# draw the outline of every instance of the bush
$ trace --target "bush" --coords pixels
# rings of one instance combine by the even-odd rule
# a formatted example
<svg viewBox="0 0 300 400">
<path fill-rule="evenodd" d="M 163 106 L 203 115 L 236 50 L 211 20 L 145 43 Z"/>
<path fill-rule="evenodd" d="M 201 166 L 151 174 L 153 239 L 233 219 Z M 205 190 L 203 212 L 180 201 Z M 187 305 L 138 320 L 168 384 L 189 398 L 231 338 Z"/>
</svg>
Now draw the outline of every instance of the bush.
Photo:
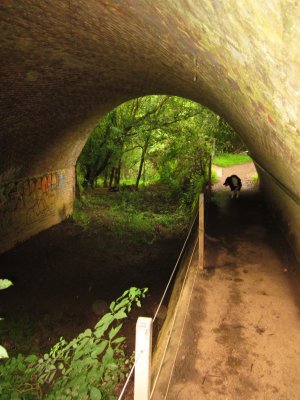
<svg viewBox="0 0 300 400">
<path fill-rule="evenodd" d="M 110 312 L 103 316 L 93 329 L 88 329 L 69 342 L 62 338 L 52 348 L 49 353 L 45 354 L 40 359 L 35 355 L 26 356 L 20 355 L 15 358 L 8 359 L 4 364 L 0 365 L 0 399 L 5 400 L 35 400 L 39 399 L 56 400 L 67 400 L 76 399 L 85 400 L 92 399 L 111 400 L 115 398 L 114 391 L 117 384 L 124 379 L 132 361 L 126 357 L 122 347 L 125 337 L 117 336 L 122 326 L 121 320 L 126 318 L 134 304 L 141 306 L 140 299 L 145 297 L 146 289 L 140 289 L 132 287 L 124 292 L 122 296 L 110 304 Z"/>
</svg>

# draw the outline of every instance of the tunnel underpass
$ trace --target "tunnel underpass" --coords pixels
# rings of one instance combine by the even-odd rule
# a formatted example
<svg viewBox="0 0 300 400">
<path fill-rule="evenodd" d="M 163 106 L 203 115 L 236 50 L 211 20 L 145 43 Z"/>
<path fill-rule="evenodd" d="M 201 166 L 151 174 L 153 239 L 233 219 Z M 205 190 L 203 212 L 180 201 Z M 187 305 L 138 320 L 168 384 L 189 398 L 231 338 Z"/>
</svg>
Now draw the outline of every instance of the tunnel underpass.
<svg viewBox="0 0 300 400">
<path fill-rule="evenodd" d="M 174 94 L 202 103 L 224 117 L 241 136 L 258 164 L 262 187 L 296 253 L 299 254 L 299 171 L 299 34 L 299 21 L 300 7 L 297 1 L 272 0 L 267 2 L 255 1 L 243 4 L 235 0 L 227 2 L 206 0 L 196 4 L 188 0 L 174 2 L 168 1 L 158 5 L 148 2 L 92 0 L 88 2 L 77 0 L 68 2 L 54 1 L 50 4 L 33 1 L 12 1 L 1 3 L 2 34 L 1 43 L 2 73 L 1 78 L 1 109 L 3 120 L 0 136 L 1 149 L 0 170 L 0 251 L 5 251 L 17 243 L 59 222 L 72 213 L 74 190 L 74 166 L 89 133 L 101 115 L 126 100 L 147 94 L 158 93 Z M 43 201 L 38 200 L 43 192 Z"/>
<path fill-rule="evenodd" d="M 79 329 L 96 317 L 83 319 L 84 311 L 90 304 L 89 294 L 76 292 L 83 278 L 85 292 L 90 289 L 90 280 L 96 279 L 102 286 L 102 275 L 86 274 L 76 267 L 77 275 L 72 275 L 72 264 L 65 259 L 74 255 L 72 246 L 60 246 L 64 233 L 74 246 L 78 232 L 68 228 L 67 218 L 72 214 L 75 189 L 75 164 L 88 136 L 101 116 L 126 100 L 153 93 L 181 96 L 203 104 L 225 118 L 242 138 L 257 164 L 262 190 L 267 201 L 267 209 L 259 194 L 245 193 L 238 203 L 229 203 L 225 193 L 217 193 L 210 209 L 211 221 L 208 226 L 206 249 L 207 276 L 197 280 L 187 317 L 189 325 L 182 335 L 187 340 L 178 346 L 179 361 L 171 375 L 169 398 L 198 398 L 199 392 L 205 398 L 250 398 L 299 399 L 299 370 L 299 266 L 291 253 L 290 247 L 300 259 L 300 185 L 299 38 L 300 3 L 290 0 L 216 1 L 167 0 L 160 4 L 146 1 L 81 0 L 42 2 L 35 0 L 10 0 L 1 3 L 1 106 L 2 121 L 0 135 L 0 249 L 1 273 L 24 285 L 19 297 L 7 294 L 6 311 L 13 310 L 11 318 L 41 313 L 46 328 L 41 340 L 43 347 L 55 337 L 52 321 L 57 317 L 67 334 L 72 323 Z M 72 296 L 71 309 L 77 308 L 79 299 L 82 314 L 65 315 L 71 308 L 61 307 L 62 299 L 55 291 L 57 275 L 64 284 L 57 289 L 63 297 L 68 291 Z M 118 274 L 102 271 L 107 283 L 117 280 Z M 171 243 L 163 250 L 173 261 L 175 244 Z M 274 220 L 279 225 L 284 237 L 274 231 Z M 44 303 L 38 304 L 39 291 L 45 292 Z M 44 313 L 44 306 L 52 302 L 50 312 Z M 29 289 L 30 294 L 23 306 L 22 298 Z M 158 300 L 161 287 L 149 302 Z M 162 284 L 161 275 L 155 275 L 156 283 Z M 117 285 L 129 284 L 130 277 Z M 26 274 L 33 265 L 34 275 Z M 32 335 L 30 320 L 27 336 Z M 101 250 L 101 237 L 96 243 Z M 109 284 L 104 289 L 111 295 Z"/>
<path fill-rule="evenodd" d="M 176 323 L 163 367 L 152 399 L 216 399 L 263 399 L 268 398 L 297 400 L 300 392 L 298 374 L 300 329 L 299 320 L 300 268 L 284 237 L 280 234 L 278 223 L 272 217 L 264 200 L 251 180 L 255 167 L 249 163 L 223 169 L 219 182 L 213 186 L 212 203 L 207 205 L 205 244 L 205 274 L 199 272 L 197 252 L 186 285 L 187 291 L 179 304 L 181 315 Z M 1 327 L 0 338 L 12 354 L 21 351 L 45 352 L 62 335 L 69 339 L 97 321 L 94 305 L 99 298 L 108 303 L 133 284 L 149 287 L 149 296 L 143 303 L 142 311 L 136 309 L 126 324 L 125 332 L 128 339 L 129 352 L 134 349 L 134 333 L 136 319 L 140 314 L 153 316 L 184 239 L 179 236 L 150 248 L 144 260 L 137 256 L 142 253 L 141 248 L 122 242 L 112 244 L 107 229 L 99 227 L 83 231 L 69 220 L 37 235 L 0 256 L 1 273 L 14 281 L 14 287 L 1 294 L 1 310 L 6 319 Z M 222 185 L 225 177 L 236 172 L 242 179 L 243 187 L 239 199 L 231 199 L 230 191 Z M 159 370 L 156 363 L 160 361 L 159 352 L 155 355 L 154 372 Z M 170 302 L 168 314 L 174 315 L 174 303 Z M 126 399 L 132 399 L 132 394 L 129 390 Z M 165 317 L 158 322 L 160 328 Z M 155 340 L 158 333 L 156 325 Z"/>
</svg>

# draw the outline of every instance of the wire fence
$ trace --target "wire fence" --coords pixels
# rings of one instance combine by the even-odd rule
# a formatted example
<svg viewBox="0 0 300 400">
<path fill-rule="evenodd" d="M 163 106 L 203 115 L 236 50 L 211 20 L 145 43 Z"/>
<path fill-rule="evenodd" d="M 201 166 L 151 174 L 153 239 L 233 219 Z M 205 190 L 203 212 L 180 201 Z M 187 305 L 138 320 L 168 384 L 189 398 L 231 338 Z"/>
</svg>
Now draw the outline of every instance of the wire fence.
<svg viewBox="0 0 300 400">
<path fill-rule="evenodd" d="M 178 301 L 172 320 L 171 327 L 169 331 L 164 349 L 163 355 L 162 355 L 158 370 L 156 374 L 153 382 L 153 386 L 151 392 L 150 399 L 152 398 L 159 376 L 161 372 L 165 357 L 170 341 L 175 322 L 177 317 L 179 308 L 178 305 L 182 297 L 183 292 L 188 275 L 190 270 L 191 264 L 195 251 L 196 247 L 198 243 L 198 240 L 196 240 L 191 254 L 186 272 L 184 278 L 181 288 L 179 296 Z"/>
<path fill-rule="evenodd" d="M 179 309 L 178 305 L 182 296 L 183 292 L 197 245 L 200 241 L 197 239 L 194 244 L 194 246 L 192 251 L 181 287 L 174 314 L 172 318 L 171 326 L 168 333 L 159 366 L 154 378 L 149 399 L 152 399 L 164 362 L 165 357 L 169 346 L 174 326 Z M 199 217 L 199 209 L 197 205 L 194 210 L 191 224 L 187 235 L 176 262 L 156 310 L 152 319 L 153 325 L 156 320 L 173 280 L 179 266 L 187 249 L 191 235 L 196 224 L 196 222 Z M 191 299 L 197 274 L 195 275 L 192 286 L 188 303 L 185 308 L 184 320 L 182 326 L 178 343 L 176 350 L 175 358 L 173 360 L 164 398 L 166 398 L 169 390 L 173 372 L 175 366 L 176 356 L 178 352 L 184 328 L 187 312 Z M 251 156 L 255 164 L 263 171 L 268 174 L 279 187 L 292 199 L 299 205 L 300 205 L 299 197 L 288 188 L 272 174 L 267 170 Z M 130 371 L 120 394 L 117 400 L 122 400 L 131 379 L 136 366 L 139 360 L 142 355 L 142 351 L 135 355 L 135 362 Z M 211 193 L 211 183 L 205 197 L 205 205 L 210 201 Z M 205 210 L 203 223 L 206 224 L 207 214 L 206 210 Z"/>
<path fill-rule="evenodd" d="M 185 254 L 194 228 L 199 217 L 199 208 L 197 204 L 192 214 L 192 221 L 189 228 L 187 235 L 180 252 L 176 262 L 161 298 L 156 310 L 152 319 L 153 325 L 156 320 L 167 294 L 182 259 Z M 188 274 L 190 270 L 191 263 L 198 243 L 198 238 L 194 244 L 194 245 L 188 264 L 182 284 L 176 308 L 172 319 L 171 328 L 168 335 L 158 371 L 154 379 L 152 388 L 150 396 L 150 400 L 152 398 L 154 391 L 163 363 L 168 347 L 171 337 L 172 329 L 174 326 L 177 314 L 178 314 L 178 303 L 182 296 L 183 290 L 184 289 Z M 125 394 L 130 382 L 139 359 L 142 355 L 142 350 L 139 354 L 135 354 L 135 362 L 130 370 L 121 392 L 117 400 L 122 400 Z"/>
</svg>

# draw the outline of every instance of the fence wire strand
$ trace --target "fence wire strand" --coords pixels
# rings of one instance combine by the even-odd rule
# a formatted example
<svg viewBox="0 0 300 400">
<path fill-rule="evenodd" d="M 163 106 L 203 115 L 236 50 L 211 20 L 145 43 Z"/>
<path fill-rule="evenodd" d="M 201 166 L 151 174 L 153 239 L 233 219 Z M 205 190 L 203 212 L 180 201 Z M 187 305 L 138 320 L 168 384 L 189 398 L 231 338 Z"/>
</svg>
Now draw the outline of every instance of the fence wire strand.
<svg viewBox="0 0 300 400">
<path fill-rule="evenodd" d="M 135 361 L 132 367 L 124 384 L 121 392 L 118 398 L 118 400 L 122 400 L 122 399 L 124 395 L 130 380 L 132 376 L 136 365 L 142 353 L 142 351 L 137 355 L 139 356 L 135 356 Z"/>
<path fill-rule="evenodd" d="M 171 274 L 168 282 L 162 296 L 156 311 L 153 318 L 153 324 L 156 319 L 164 299 L 171 283 L 174 275 L 177 269 L 178 265 L 181 260 L 182 255 L 186 248 L 186 245 L 189 239 L 196 220 L 198 216 L 198 213 L 196 213 L 196 214 L 190 228 L 184 243 L 182 247 L 181 251 L 179 255 L 174 268 Z"/>
<path fill-rule="evenodd" d="M 197 211 L 194 218 L 192 222 L 184 243 L 182 247 L 179 255 L 168 282 L 163 293 L 153 318 L 153 323 L 155 322 L 156 318 L 164 300 L 178 266 L 182 256 L 185 250 L 192 231 L 194 227 L 196 221 L 200 213 Z M 135 361 L 124 384 L 121 392 L 117 400 L 122 400 L 131 378 L 138 360 L 142 353 L 141 351 L 137 358 L 135 356 Z M 167 342 L 159 368 L 158 372 L 155 378 L 150 397 L 151 400 L 162 366 L 163 362 L 168 346 L 171 337 L 171 333 L 169 334 Z M 195 249 L 198 243 L 198 239 L 197 239 L 194 246 L 189 262 L 188 266 L 181 289 L 178 302 L 180 300 L 190 267 L 193 256 L 195 252 Z M 172 332 L 177 314 L 178 310 L 178 306 L 177 305 L 174 315 L 170 332 Z"/>
<path fill-rule="evenodd" d="M 165 393 L 164 400 L 168 398 L 167 397 L 169 390 L 173 374 L 177 357 L 181 342 L 186 320 L 188 314 L 188 310 L 191 302 L 192 296 L 194 290 L 196 279 L 199 273 L 199 268 L 197 268 L 197 272 L 196 272 L 194 277 L 192 286 L 190 294 L 188 303 L 186 309 L 182 326 L 179 339 L 178 346 L 177 346 L 175 355 L 174 360 L 172 364 L 172 367 L 170 375 L 168 382 L 167 388 Z M 197 246 L 198 241 L 197 239 L 196 244 Z"/>
<path fill-rule="evenodd" d="M 165 356 L 167 351 L 171 336 L 172 331 L 174 326 L 178 311 L 178 305 L 180 300 L 182 296 L 183 290 L 190 268 L 191 264 L 195 251 L 196 247 L 198 243 L 198 239 L 197 239 L 194 246 L 189 262 L 187 270 L 185 274 L 184 280 L 182 284 L 180 293 L 173 318 L 167 341 L 157 373 L 154 380 L 153 386 L 151 391 L 150 398 L 151 399 L 153 394 L 161 371 Z"/>
</svg>

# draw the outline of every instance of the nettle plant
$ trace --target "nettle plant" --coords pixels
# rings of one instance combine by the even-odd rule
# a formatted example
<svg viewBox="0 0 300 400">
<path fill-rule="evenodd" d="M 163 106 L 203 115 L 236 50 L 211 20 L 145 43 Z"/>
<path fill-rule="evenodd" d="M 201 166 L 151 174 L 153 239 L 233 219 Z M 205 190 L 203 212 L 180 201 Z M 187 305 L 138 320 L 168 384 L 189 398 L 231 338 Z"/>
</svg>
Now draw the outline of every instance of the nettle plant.
<svg viewBox="0 0 300 400">
<path fill-rule="evenodd" d="M 117 336 L 122 327 L 121 321 L 127 317 L 127 313 L 131 311 L 133 305 L 141 306 L 140 300 L 146 296 L 147 288 L 140 289 L 133 287 L 124 292 L 122 296 L 110 304 L 110 312 L 102 317 L 93 329 L 88 329 L 69 342 L 63 338 L 51 348 L 50 352 L 39 358 L 34 355 L 27 356 L 19 355 L 15 358 L 8 359 L 4 364 L 0 365 L 0 398 L 4 400 L 34 400 L 38 399 L 57 400 L 85 399 L 98 400 L 115 400 L 115 389 L 119 382 L 125 378 L 133 362 L 131 357 L 127 358 L 123 349 L 125 337 Z"/>
</svg>

